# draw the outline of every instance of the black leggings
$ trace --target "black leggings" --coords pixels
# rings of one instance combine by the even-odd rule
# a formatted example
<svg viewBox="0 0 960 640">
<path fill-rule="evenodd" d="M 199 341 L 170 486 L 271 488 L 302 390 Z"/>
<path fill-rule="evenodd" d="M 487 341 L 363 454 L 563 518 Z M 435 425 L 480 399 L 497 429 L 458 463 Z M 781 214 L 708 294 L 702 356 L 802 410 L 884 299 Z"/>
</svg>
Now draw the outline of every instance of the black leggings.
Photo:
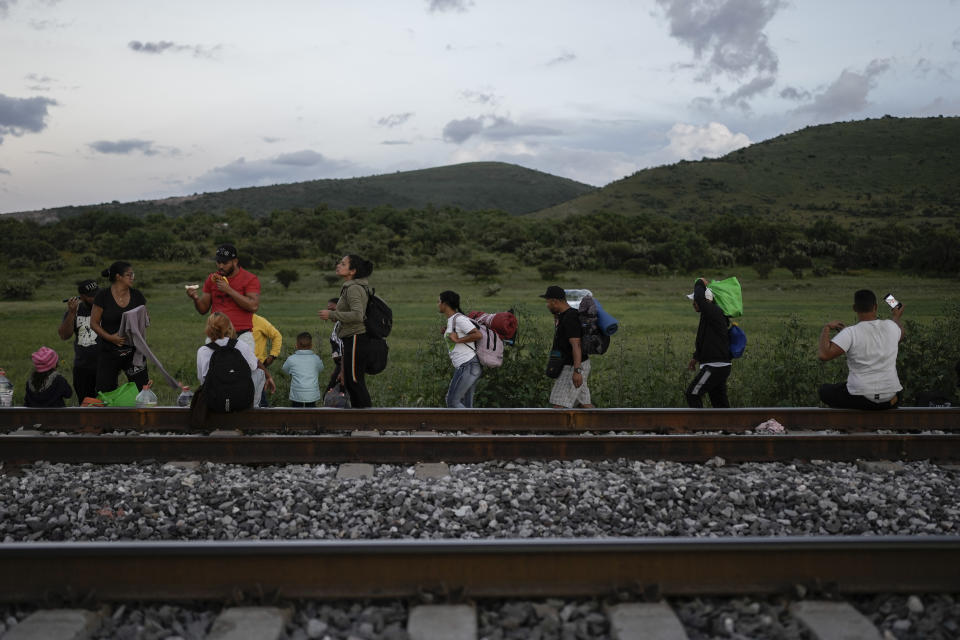
<svg viewBox="0 0 960 640">
<path fill-rule="evenodd" d="M 368 339 L 364 333 L 343 338 L 342 368 L 346 389 L 350 397 L 352 408 L 363 408 L 372 406 L 372 402 L 365 384 L 365 358 Z"/>
<path fill-rule="evenodd" d="M 136 352 L 132 350 L 124 356 L 115 351 L 101 350 L 98 358 L 96 378 L 96 392 L 112 391 L 118 387 L 118 375 L 123 370 L 128 380 L 134 382 L 140 391 L 149 382 L 149 374 L 146 367 L 138 368 L 133 365 L 133 359 Z"/>
<path fill-rule="evenodd" d="M 731 371 L 732 366 L 723 366 L 717 367 L 703 366 L 688 387 L 685 393 L 689 408 L 703 408 L 702 395 L 708 394 L 713 408 L 729 408 L 726 383 Z"/>
<path fill-rule="evenodd" d="M 96 385 L 97 373 L 97 366 L 83 368 L 79 368 L 75 366 L 73 370 L 73 385 L 77 398 L 77 404 L 80 405 L 86 397 L 96 397 L 97 393 Z"/>
</svg>

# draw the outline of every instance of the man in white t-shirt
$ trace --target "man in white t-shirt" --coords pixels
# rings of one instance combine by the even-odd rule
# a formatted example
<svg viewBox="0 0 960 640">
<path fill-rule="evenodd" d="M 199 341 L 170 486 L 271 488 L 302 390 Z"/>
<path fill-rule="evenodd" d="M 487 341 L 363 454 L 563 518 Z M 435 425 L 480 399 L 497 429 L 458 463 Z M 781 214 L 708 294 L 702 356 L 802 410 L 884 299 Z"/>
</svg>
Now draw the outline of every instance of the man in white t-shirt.
<svg viewBox="0 0 960 640">
<path fill-rule="evenodd" d="M 860 290 L 855 293 L 853 309 L 857 315 L 857 323 L 849 327 L 838 321 L 827 323 L 821 332 L 818 345 L 818 358 L 822 361 L 828 361 L 845 354 L 849 371 L 846 383 L 822 385 L 819 390 L 820 400 L 832 408 L 878 410 L 894 408 L 900 403 L 902 388 L 896 370 L 898 346 L 903 337 L 903 329 L 900 321 L 904 306 L 900 304 L 892 310 L 892 320 L 880 320 L 877 316 L 877 298 L 871 290 Z M 830 330 L 838 330 L 837 335 L 830 339 Z"/>
</svg>

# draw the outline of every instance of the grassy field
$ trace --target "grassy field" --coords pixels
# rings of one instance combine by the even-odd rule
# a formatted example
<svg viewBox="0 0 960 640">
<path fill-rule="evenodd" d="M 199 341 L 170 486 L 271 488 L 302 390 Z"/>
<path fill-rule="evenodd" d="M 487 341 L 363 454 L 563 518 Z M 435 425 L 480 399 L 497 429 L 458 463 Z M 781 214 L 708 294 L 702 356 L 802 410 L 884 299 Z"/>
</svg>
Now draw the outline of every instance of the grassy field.
<svg viewBox="0 0 960 640">
<path fill-rule="evenodd" d="M 705 276 L 737 275 L 743 283 L 745 314 L 740 323 L 750 338 L 746 355 L 735 363 L 730 385 L 733 406 L 764 406 L 776 404 L 816 404 L 815 384 L 843 379 L 846 374 L 843 363 L 819 364 L 814 356 L 820 325 L 835 318 L 850 323 L 856 320 L 851 308 L 853 290 L 866 286 L 881 296 L 891 290 L 904 302 L 916 353 L 901 356 L 922 372 L 904 377 L 907 394 L 914 393 L 942 368 L 944 385 L 953 388 L 953 372 L 944 368 L 960 357 L 956 328 L 960 319 L 948 310 L 959 301 L 953 281 L 910 277 L 889 273 L 868 273 L 798 280 L 780 268 L 762 281 L 749 269 Z M 547 285 L 533 269 L 507 268 L 496 284 L 474 281 L 452 271 L 430 267 L 376 271 L 370 282 L 393 308 L 395 321 L 388 369 L 368 383 L 377 406 L 441 406 L 452 370 L 439 341 L 443 323 L 436 309 L 437 294 L 447 288 L 461 293 L 464 310 L 517 310 L 521 324 L 519 346 L 510 350 L 504 368 L 486 373 L 479 386 L 478 406 L 546 406 L 551 381 L 541 374 L 552 335 L 552 319 L 539 297 Z M 589 288 L 621 324 L 607 354 L 596 357 L 590 384 L 597 406 L 684 406 L 682 391 L 691 374 L 684 369 L 692 351 L 698 317 L 684 295 L 692 289 L 693 274 L 652 278 L 621 272 L 569 274 L 558 283 L 568 288 Z M 202 281 L 213 265 L 202 262 L 190 264 L 135 263 L 136 285 L 147 297 L 152 323 L 147 340 L 167 369 L 186 384 L 195 385 L 195 352 L 203 340 L 204 318 L 198 315 L 183 290 L 183 284 Z M 75 280 L 92 276 L 94 269 L 71 267 L 40 284 L 32 301 L 0 302 L 0 322 L 6 337 L 0 344 L 0 363 L 16 386 L 15 402 L 21 405 L 25 381 L 32 368 L 29 355 L 43 344 L 56 349 L 63 360 L 59 369 L 69 377 L 73 343 L 59 340 L 56 331 L 65 306 L 59 301 L 73 293 Z M 260 276 L 264 287 L 260 312 L 284 333 L 283 354 L 272 370 L 280 388 L 272 403 L 286 405 L 288 382 L 279 369 L 283 359 L 294 350 L 294 335 L 309 330 L 329 372 L 329 323 L 319 321 L 315 312 L 339 292 L 339 284 L 330 285 L 316 264 L 274 262 Z M 301 278 L 286 291 L 270 275 L 283 268 L 297 268 Z M 172 404 L 176 394 L 154 373 L 161 404 Z"/>
</svg>

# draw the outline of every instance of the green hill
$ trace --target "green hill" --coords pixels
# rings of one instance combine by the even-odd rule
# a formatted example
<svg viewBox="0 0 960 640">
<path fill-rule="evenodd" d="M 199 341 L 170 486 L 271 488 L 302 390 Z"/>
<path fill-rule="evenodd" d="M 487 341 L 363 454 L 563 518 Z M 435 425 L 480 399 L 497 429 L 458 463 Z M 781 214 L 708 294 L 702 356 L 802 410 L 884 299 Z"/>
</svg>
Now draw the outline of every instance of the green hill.
<svg viewBox="0 0 960 640">
<path fill-rule="evenodd" d="M 602 212 L 662 215 L 676 220 L 698 222 L 723 213 L 760 215 L 768 219 L 797 222 L 824 215 L 848 223 L 859 220 L 886 218 L 922 218 L 934 223 L 959 217 L 960 204 L 960 117 L 913 119 L 886 117 L 879 119 L 816 126 L 761 142 L 731 153 L 719 159 L 685 162 L 644 170 L 585 195 L 533 214 L 540 217 L 562 217 Z"/>
<path fill-rule="evenodd" d="M 195 212 L 217 214 L 232 210 L 244 210 L 255 216 L 262 216 L 276 210 L 311 209 L 323 204 L 332 209 L 346 210 L 352 207 L 372 208 L 387 204 L 397 209 L 452 206 L 468 211 L 500 210 L 517 215 L 540 210 L 593 191 L 595 187 L 535 170 L 501 162 L 476 162 L 427 169 L 348 179 L 324 179 L 297 183 L 235 189 L 160 200 L 64 207 L 12 214 L 16 217 L 38 219 L 48 221 L 89 211 L 104 211 L 139 216 L 160 212 L 174 217 Z"/>
</svg>

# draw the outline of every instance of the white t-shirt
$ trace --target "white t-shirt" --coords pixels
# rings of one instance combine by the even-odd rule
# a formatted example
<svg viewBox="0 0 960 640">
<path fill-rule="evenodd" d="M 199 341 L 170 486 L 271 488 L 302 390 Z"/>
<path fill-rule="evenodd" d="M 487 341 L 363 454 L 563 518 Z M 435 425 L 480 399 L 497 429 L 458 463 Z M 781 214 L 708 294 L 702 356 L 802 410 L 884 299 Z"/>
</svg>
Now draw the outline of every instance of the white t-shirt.
<svg viewBox="0 0 960 640">
<path fill-rule="evenodd" d="M 862 321 L 839 332 L 831 341 L 845 352 L 849 371 L 847 382 L 847 389 L 850 394 L 862 396 L 875 402 L 886 402 L 902 389 L 896 370 L 896 362 L 901 331 L 900 327 L 891 320 Z"/>
<path fill-rule="evenodd" d="M 206 346 L 201 346 L 197 352 L 197 373 L 198 381 L 202 384 L 209 370 L 209 365 L 213 350 Z M 237 339 L 236 347 L 244 357 L 251 369 L 251 372 L 256 371 L 258 362 L 253 349 L 245 340 Z M 226 346 L 229 340 L 226 336 L 215 341 L 219 346 Z"/>
<path fill-rule="evenodd" d="M 455 331 L 459 338 L 463 338 L 468 333 L 476 328 L 470 319 L 461 313 L 456 313 L 448 318 L 446 329 L 444 335 L 444 339 L 449 351 L 452 364 L 456 368 L 470 361 L 476 354 L 474 343 L 455 343 L 449 338 L 449 334 Z"/>
</svg>

